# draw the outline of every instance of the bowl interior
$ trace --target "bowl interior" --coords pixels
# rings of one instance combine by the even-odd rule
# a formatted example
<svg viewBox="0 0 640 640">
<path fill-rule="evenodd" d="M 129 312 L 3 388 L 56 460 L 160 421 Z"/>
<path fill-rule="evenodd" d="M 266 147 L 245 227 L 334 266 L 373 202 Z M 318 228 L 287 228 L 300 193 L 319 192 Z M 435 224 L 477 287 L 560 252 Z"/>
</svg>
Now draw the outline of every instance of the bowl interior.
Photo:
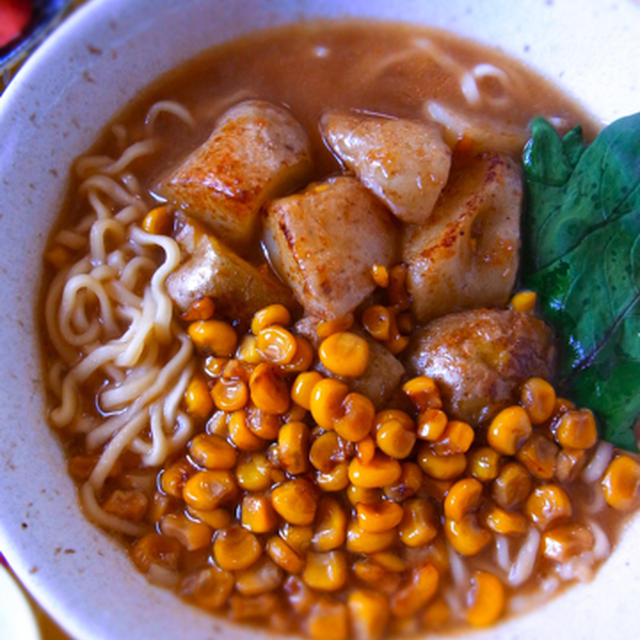
<svg viewBox="0 0 640 640">
<path fill-rule="evenodd" d="M 497 0 L 490 5 L 454 0 L 444 3 L 407 2 L 394 4 L 377 0 L 352 0 L 347 7 L 341 1 L 295 0 L 272 3 L 267 0 L 195 0 L 187 4 L 164 0 L 94 0 L 74 14 L 28 61 L 0 100 L 0 217 L 5 221 L 0 250 L 1 292 L 4 321 L 0 336 L 0 362 L 4 373 L 0 393 L 0 460 L 4 480 L 1 492 L 0 548 L 32 593 L 75 638 L 100 638 L 135 637 L 182 637 L 186 628 L 194 638 L 249 638 L 274 636 L 254 629 L 239 628 L 187 606 L 167 591 L 149 586 L 115 542 L 84 519 L 57 440 L 46 425 L 39 342 L 41 257 L 46 238 L 64 198 L 67 173 L 72 160 L 93 142 L 103 125 L 151 80 L 206 48 L 250 30 L 308 18 L 353 16 L 413 21 L 451 30 L 500 49 L 527 62 L 575 97 L 604 123 L 635 110 L 640 102 L 640 40 L 640 8 L 630 0 L 613 5 L 596 0 L 575 3 L 526 0 L 516 3 Z M 617 633 L 634 637 L 635 613 L 632 595 L 640 586 L 640 559 L 630 540 L 640 531 L 640 520 L 635 519 L 594 582 L 573 588 L 529 616 L 510 620 L 493 630 L 473 633 L 474 638 L 539 638 L 562 627 L 565 638 L 604 637 L 615 619 Z M 571 625 L 566 625 L 567 611 L 572 611 Z"/>
</svg>

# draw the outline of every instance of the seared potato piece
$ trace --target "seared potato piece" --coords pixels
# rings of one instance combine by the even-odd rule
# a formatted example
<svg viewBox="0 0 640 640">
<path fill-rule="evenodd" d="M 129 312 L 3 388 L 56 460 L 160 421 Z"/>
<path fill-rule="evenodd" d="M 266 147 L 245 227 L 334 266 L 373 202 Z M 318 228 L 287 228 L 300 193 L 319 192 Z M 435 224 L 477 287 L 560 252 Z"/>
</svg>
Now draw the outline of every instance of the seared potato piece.
<svg viewBox="0 0 640 640">
<path fill-rule="evenodd" d="M 415 334 L 407 350 L 407 367 L 411 375 L 428 375 L 436 381 L 441 391 L 445 410 L 450 419 L 460 419 L 474 425 L 490 419 L 507 406 L 517 401 L 521 384 L 528 378 L 536 376 L 549 380 L 554 376 L 555 351 L 550 330 L 544 322 L 533 315 L 509 310 L 478 309 L 448 315 L 437 319 Z"/>
<path fill-rule="evenodd" d="M 391 215 L 355 178 L 340 177 L 311 185 L 301 193 L 271 202 L 266 210 L 264 218 L 264 239 L 272 265 L 292 289 L 295 296 L 309 314 L 321 317 L 326 320 L 344 316 L 351 311 L 371 293 L 375 286 L 370 271 L 373 264 L 389 266 L 394 258 L 396 239 L 396 228 Z"/>
<path fill-rule="evenodd" d="M 513 287 L 517 273 L 520 242 L 520 216 L 522 196 L 522 183 L 519 169 L 509 157 L 494 153 L 480 156 L 453 172 L 428 225 L 411 227 L 406 230 L 403 249 L 403 260 L 408 264 L 407 287 L 413 299 L 413 312 L 420 323 L 456 310 L 486 306 L 501 306 L 505 304 Z"/>
<path fill-rule="evenodd" d="M 396 216 L 405 223 L 423 224 L 429 219 L 435 203 L 448 178 L 451 162 L 451 151 L 443 140 L 440 126 L 430 122 L 421 122 L 404 119 L 394 119 L 342 113 L 327 113 L 321 119 L 321 131 L 331 147 L 348 168 L 352 170 L 366 187 L 379 197 Z"/>
<path fill-rule="evenodd" d="M 229 109 L 218 122 L 208 140 L 191 154 L 158 188 L 161 193 L 209 226 L 220 239 L 235 247 L 241 247 L 251 240 L 255 231 L 260 207 L 267 198 L 286 193 L 303 183 L 311 166 L 309 143 L 307 136 L 300 124 L 283 108 L 263 101 L 249 100 L 240 103 Z"/>
<path fill-rule="evenodd" d="M 318 361 L 314 368 L 325 376 L 337 378 L 346 384 L 353 390 L 369 397 L 376 407 L 380 407 L 391 398 L 398 387 L 405 373 L 405 369 L 401 362 L 383 345 L 363 333 L 352 328 L 348 331 L 353 331 L 365 339 L 369 347 L 369 357 L 367 366 L 363 374 L 356 378 L 339 377 L 330 372 Z M 303 336 L 317 349 L 322 341 L 316 333 L 316 328 L 321 319 L 310 316 L 305 316 L 294 324 L 294 332 Z"/>
<path fill-rule="evenodd" d="M 224 245 L 196 221 L 178 213 L 177 218 L 175 238 L 185 253 L 191 256 L 166 280 L 167 292 L 180 309 L 186 310 L 192 302 L 203 296 L 210 296 L 214 301 L 218 310 L 231 319 L 249 319 L 257 310 L 271 303 L 281 303 L 291 308 L 295 303 L 289 291 L 271 275 L 263 272 L 245 261 Z"/>
</svg>

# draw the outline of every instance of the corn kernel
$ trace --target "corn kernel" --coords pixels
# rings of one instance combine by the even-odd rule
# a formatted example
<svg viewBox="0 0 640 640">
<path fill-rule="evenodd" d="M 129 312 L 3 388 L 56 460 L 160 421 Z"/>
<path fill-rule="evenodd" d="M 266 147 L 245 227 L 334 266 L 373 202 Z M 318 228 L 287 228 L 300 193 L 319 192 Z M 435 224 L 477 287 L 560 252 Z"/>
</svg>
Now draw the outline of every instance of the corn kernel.
<svg viewBox="0 0 640 640">
<path fill-rule="evenodd" d="M 307 479 L 300 479 L 290 480 L 273 489 L 271 496 L 273 506 L 280 516 L 290 523 L 296 525 L 307 525 L 312 523 L 314 519 L 316 511 L 316 497 L 313 485 Z"/>
<path fill-rule="evenodd" d="M 369 307 L 363 312 L 362 319 L 362 324 L 366 331 L 375 339 L 381 341 L 385 341 L 390 339 L 391 320 L 390 319 L 391 312 L 386 307 L 379 305 L 374 305 Z"/>
<path fill-rule="evenodd" d="M 528 524 L 526 518 L 520 514 L 503 510 L 496 506 L 494 506 L 481 515 L 484 526 L 498 534 L 512 536 L 524 535 L 528 529 Z"/>
<path fill-rule="evenodd" d="M 602 479 L 601 483 L 605 498 L 608 504 L 612 507 L 619 510 L 627 510 L 632 508 L 636 502 L 640 488 L 640 464 L 625 454 L 615 458 L 609 465 Z"/>
<path fill-rule="evenodd" d="M 177 539 L 186 550 L 191 551 L 207 547 L 211 542 L 213 530 L 206 524 L 201 522 L 194 522 L 181 513 L 169 513 L 161 520 L 160 527 L 163 534 Z"/>
<path fill-rule="evenodd" d="M 185 403 L 187 411 L 194 416 L 205 420 L 211 413 L 214 407 L 214 403 L 209 391 L 209 387 L 203 378 L 197 376 L 191 380 L 185 392 Z"/>
<path fill-rule="evenodd" d="M 229 438 L 238 449 L 244 451 L 256 451 L 265 448 L 265 441 L 253 433 L 248 427 L 247 414 L 246 410 L 242 409 L 232 413 L 229 417 L 227 426 L 228 430 Z"/>
<path fill-rule="evenodd" d="M 383 265 L 375 263 L 371 268 L 371 274 L 373 279 L 377 286 L 384 288 L 388 287 L 389 283 L 389 274 L 387 268 Z"/>
<path fill-rule="evenodd" d="M 416 440 L 416 432 L 411 422 L 411 428 L 407 429 L 403 423 L 396 419 L 391 419 L 384 422 L 378 429 L 376 435 L 376 442 L 380 450 L 393 458 L 402 459 L 408 456 L 413 448 Z"/>
<path fill-rule="evenodd" d="M 336 333 L 348 331 L 354 323 L 354 317 L 352 313 L 349 313 L 342 317 L 327 321 L 323 321 L 319 322 L 316 328 L 316 333 L 319 338 L 324 339 Z"/>
<path fill-rule="evenodd" d="M 503 454 L 510 455 L 514 455 L 525 440 L 531 435 L 532 429 L 531 422 L 526 412 L 522 407 L 516 406 L 512 406 L 503 410 L 494 417 L 489 427 L 487 434 L 487 438 L 489 443 L 494 449 Z"/>
<path fill-rule="evenodd" d="M 573 482 L 577 477 L 584 467 L 587 461 L 587 455 L 585 449 L 562 449 L 558 454 L 556 461 L 556 465 L 555 476 L 560 483 Z"/>
<path fill-rule="evenodd" d="M 335 421 L 344 415 L 343 401 L 349 393 L 349 389 L 346 384 L 334 379 L 328 378 L 320 380 L 312 389 L 310 399 L 310 410 L 313 418 L 319 426 L 327 430 L 333 430 Z"/>
<path fill-rule="evenodd" d="M 194 437 L 189 446 L 189 453 L 192 459 L 201 466 L 211 470 L 220 469 L 231 469 L 235 466 L 237 459 L 237 452 L 229 443 L 219 436 L 206 434 L 199 434 Z"/>
<path fill-rule="evenodd" d="M 273 591 L 279 587 L 282 581 L 282 572 L 278 566 L 271 561 L 268 557 L 262 556 L 258 561 L 249 568 L 237 571 L 235 575 L 235 589 L 242 594 L 248 596 L 253 596 L 266 593 Z"/>
<path fill-rule="evenodd" d="M 144 517 L 147 511 L 149 501 L 146 495 L 142 491 L 134 489 L 115 489 L 101 506 L 103 510 L 120 518 L 126 520 L 133 522 L 140 522 Z"/>
<path fill-rule="evenodd" d="M 382 552 L 377 552 L 370 555 L 371 559 L 388 571 L 400 573 L 405 572 L 408 566 L 408 562 L 392 551 L 380 551 Z"/>
<path fill-rule="evenodd" d="M 330 431 L 323 433 L 314 440 L 310 448 L 309 455 L 309 459 L 314 468 L 322 472 L 329 472 L 334 468 L 336 463 L 341 462 L 345 460 L 344 452 L 341 444 L 341 440 L 335 432 Z"/>
<path fill-rule="evenodd" d="M 252 335 L 245 335 L 241 340 L 236 350 L 236 358 L 243 362 L 250 364 L 260 364 L 263 360 L 262 356 L 258 350 L 256 337 Z"/>
<path fill-rule="evenodd" d="M 167 205 L 161 205 L 150 210 L 142 220 L 141 227 L 146 233 L 157 235 L 166 235 L 170 234 L 173 223 L 173 214 Z"/>
<path fill-rule="evenodd" d="M 258 408 L 266 413 L 279 414 L 285 413 L 289 408 L 290 402 L 289 391 L 286 383 L 272 366 L 266 363 L 257 364 L 257 366 L 251 375 L 249 383 L 251 399 Z"/>
<path fill-rule="evenodd" d="M 258 595 L 252 596 L 239 595 L 235 594 L 229 598 L 229 609 L 231 619 L 237 621 L 260 620 L 264 620 L 273 615 L 278 604 L 278 600 L 276 595 L 272 593 L 263 593 Z"/>
<path fill-rule="evenodd" d="M 452 455 L 462 453 L 466 453 L 470 448 L 475 436 L 475 432 L 471 426 L 465 422 L 459 421 L 449 421 L 444 431 L 438 439 L 432 445 L 434 453 L 438 455 Z"/>
<path fill-rule="evenodd" d="M 430 409 L 442 409 L 442 403 L 439 390 L 435 382 L 432 378 L 425 376 L 420 376 L 411 379 L 404 384 L 402 388 L 404 393 L 410 398 L 417 410 L 421 412 Z"/>
<path fill-rule="evenodd" d="M 367 464 L 362 464 L 358 458 L 353 458 L 349 464 L 349 479 L 353 485 L 368 488 L 376 488 L 394 484 L 400 478 L 402 471 L 400 464 L 395 460 L 377 452 L 373 459 Z"/>
<path fill-rule="evenodd" d="M 569 561 L 573 557 L 579 555 L 592 549 L 595 541 L 592 532 L 588 527 L 578 524 L 570 523 L 555 527 L 544 534 L 542 538 L 541 547 L 543 555 L 550 560 L 562 563 Z"/>
<path fill-rule="evenodd" d="M 190 507 L 200 510 L 211 510 L 231 501 L 237 496 L 237 486 L 231 473 L 226 470 L 208 471 L 197 472 L 186 481 L 181 496 Z"/>
<path fill-rule="evenodd" d="M 301 373 L 297 376 L 291 388 L 291 397 L 294 402 L 309 411 L 311 407 L 311 393 L 316 384 L 324 378 L 317 372 L 311 371 Z"/>
<path fill-rule="evenodd" d="M 246 454 L 240 454 L 235 471 L 238 484 L 241 488 L 247 491 L 262 491 L 268 489 L 271 484 L 271 476 L 272 466 L 265 453 L 261 452 Z"/>
<path fill-rule="evenodd" d="M 403 505 L 403 516 L 398 530 L 401 541 L 407 546 L 412 547 L 421 547 L 426 545 L 432 541 L 436 536 L 439 528 L 439 518 L 432 503 L 424 498 L 414 498 L 406 501 Z"/>
<path fill-rule="evenodd" d="M 270 326 L 275 325 L 287 326 L 291 320 L 290 314 L 286 307 L 281 304 L 273 304 L 265 307 L 256 312 L 253 317 L 251 323 L 251 330 L 253 334 L 257 336 L 262 330 Z"/>
<path fill-rule="evenodd" d="M 492 487 L 492 497 L 499 505 L 505 509 L 511 509 L 519 505 L 526 500 L 531 490 L 531 477 L 527 470 L 521 465 L 517 463 L 507 463 L 501 470 L 498 476 L 494 481 Z"/>
<path fill-rule="evenodd" d="M 208 320 L 213 317 L 215 310 L 215 304 L 211 297 L 203 296 L 193 301 L 185 312 L 181 314 L 181 319 L 186 322 L 191 322 L 201 320 Z"/>
<path fill-rule="evenodd" d="M 472 556 L 477 554 L 488 545 L 492 537 L 490 532 L 478 526 L 475 516 L 468 514 L 460 520 L 445 519 L 444 529 L 447 538 L 452 547 L 459 553 L 466 556 Z"/>
<path fill-rule="evenodd" d="M 276 528 L 278 523 L 277 518 L 270 501 L 266 496 L 248 494 L 243 497 L 241 509 L 241 521 L 243 526 L 255 533 L 265 533 L 271 531 Z"/>
<path fill-rule="evenodd" d="M 403 510 L 401 506 L 396 503 L 389 501 L 381 501 L 375 504 L 365 504 L 361 503 L 356 505 L 356 511 L 359 525 L 363 530 L 376 533 L 390 530 L 397 526 L 401 521 L 403 517 Z"/>
<path fill-rule="evenodd" d="M 170 570 L 175 570 L 177 569 L 182 547 L 176 539 L 156 533 L 149 533 L 138 539 L 132 548 L 130 553 L 132 561 L 139 571 L 147 573 L 152 565 L 159 565 Z"/>
<path fill-rule="evenodd" d="M 461 453 L 452 455 L 440 456 L 435 453 L 429 444 L 424 443 L 418 452 L 418 461 L 422 469 L 425 473 L 433 478 L 440 480 L 451 480 L 456 478 L 462 474 L 466 468 L 467 462 L 465 454 Z"/>
<path fill-rule="evenodd" d="M 347 496 L 351 504 L 356 507 L 358 503 L 369 504 L 373 504 L 377 502 L 381 499 L 381 494 L 379 489 L 376 489 L 360 487 L 350 484 L 347 489 Z"/>
<path fill-rule="evenodd" d="M 187 507 L 187 511 L 190 516 L 208 525 L 214 530 L 225 528 L 231 523 L 232 519 L 231 513 L 226 508 L 220 508 L 212 510 L 200 510 Z"/>
<path fill-rule="evenodd" d="M 520 448 L 517 454 L 517 458 L 529 471 L 534 476 L 540 479 L 547 480 L 552 478 L 555 471 L 558 448 L 554 443 L 540 432 L 536 430 L 531 436 Z"/>
<path fill-rule="evenodd" d="M 302 558 L 283 540 L 278 536 L 273 536 L 267 541 L 265 549 L 267 553 L 277 565 L 290 574 L 296 574 L 301 573 L 304 568 L 305 564 Z"/>
<path fill-rule="evenodd" d="M 488 482 L 495 479 L 498 475 L 499 469 L 500 453 L 489 447 L 480 447 L 472 451 L 469 455 L 469 471 L 472 476 L 482 482 Z"/>
<path fill-rule="evenodd" d="M 334 374 L 345 377 L 357 377 L 363 374 L 367 367 L 369 359 L 369 346 L 365 339 L 353 333 L 347 332 L 337 332 L 323 340 L 318 350 L 319 357 L 323 365 Z"/>
<path fill-rule="evenodd" d="M 501 615 L 504 609 L 505 603 L 505 598 L 504 587 L 501 581 L 495 576 L 487 572 L 479 571 L 475 571 L 471 579 L 471 586 L 469 599 L 471 604 L 466 614 L 467 619 L 470 624 L 477 627 L 484 627 L 493 624 Z"/>
<path fill-rule="evenodd" d="M 322 491 L 327 492 L 332 492 L 341 491 L 349 485 L 349 477 L 348 472 L 349 466 L 347 462 L 337 462 L 330 470 L 322 472 L 318 471 L 316 474 L 315 482 Z"/>
<path fill-rule="evenodd" d="M 396 538 L 396 533 L 395 529 L 376 533 L 364 530 L 358 525 L 356 520 L 352 520 L 348 526 L 347 531 L 347 541 L 346 546 L 347 550 L 353 553 L 360 553 L 369 554 L 385 550 L 395 542 Z"/>
<path fill-rule="evenodd" d="M 515 311 L 525 313 L 533 312 L 535 308 L 537 297 L 536 293 L 533 291 L 522 291 L 513 295 L 509 303 L 509 307 Z"/>
<path fill-rule="evenodd" d="M 210 566 L 185 575 L 180 584 L 179 591 L 182 596 L 194 602 L 200 607 L 211 610 L 219 608 L 226 604 L 234 586 L 234 578 L 232 573 L 223 570 L 216 566 Z"/>
<path fill-rule="evenodd" d="M 191 339 L 197 348 L 205 353 L 209 353 L 215 356 L 230 357 L 233 353 L 236 347 L 237 341 L 237 336 L 235 331 L 231 325 L 225 322 L 216 320 L 205 320 L 191 323 L 188 328 L 188 334 Z"/>
<path fill-rule="evenodd" d="M 477 480 L 473 478 L 465 478 L 456 482 L 449 491 L 444 502 L 444 511 L 445 517 L 455 521 L 460 520 L 469 512 L 476 508 L 479 504 L 482 496 L 483 488 L 482 484 Z"/>
<path fill-rule="evenodd" d="M 211 392 L 211 396 L 216 407 L 221 410 L 228 412 L 235 411 L 241 409 L 247 404 L 248 398 L 248 393 L 246 385 L 244 381 L 236 379 L 219 378 L 216 382 Z"/>
<path fill-rule="evenodd" d="M 526 381 L 521 390 L 521 403 L 523 407 L 528 413 L 531 423 L 535 425 L 542 424 L 550 418 L 554 411 L 556 403 L 556 393 L 552 386 L 546 381 L 537 377 L 533 377 Z"/>
<path fill-rule="evenodd" d="M 595 419 L 592 412 L 586 408 L 579 410 L 570 410 L 564 413 L 560 418 L 555 428 L 555 436 L 558 443 L 565 448 L 580 449 L 588 449 L 595 445 L 597 441 L 598 435 Z"/>
<path fill-rule="evenodd" d="M 338 548 L 343 544 L 346 536 L 347 516 L 338 501 L 330 497 L 324 497 L 319 503 L 315 522 L 314 533 L 312 540 L 312 544 L 317 551 L 323 552 Z"/>
<path fill-rule="evenodd" d="M 282 426 L 278 434 L 278 441 L 279 457 L 282 468 L 290 474 L 295 475 L 303 473 L 308 470 L 309 432 L 309 428 L 302 422 L 289 422 Z"/>
<path fill-rule="evenodd" d="M 238 525 L 234 525 L 218 531 L 214 540 L 213 549 L 215 559 L 217 563 L 222 569 L 236 571 L 248 568 L 255 562 L 256 562 L 262 553 L 262 549 L 259 541 L 254 534 L 243 527 Z"/>
<path fill-rule="evenodd" d="M 306 621 L 306 632 L 312 640 L 347 640 L 349 632 L 348 619 L 348 611 L 345 604 L 334 600 L 330 600 L 326 598 L 321 598 L 311 606 Z"/>
<path fill-rule="evenodd" d="M 299 336 L 295 336 L 296 346 L 294 356 L 290 362 L 286 364 L 280 365 L 280 369 L 286 373 L 297 373 L 306 371 L 310 368 L 314 361 L 315 353 L 312 345 L 306 338 Z"/>
<path fill-rule="evenodd" d="M 346 440 L 356 442 L 368 436 L 373 424 L 375 409 L 373 404 L 370 399 L 363 395 L 355 392 L 347 394 L 342 403 L 342 414 L 333 422 L 333 427 L 337 434 Z"/>
<path fill-rule="evenodd" d="M 406 584 L 400 590 L 395 593 L 391 599 L 391 610 L 394 616 L 402 618 L 411 616 L 428 603 L 435 594 L 438 588 L 439 580 L 439 575 L 437 570 L 432 564 L 428 563 L 420 567 L 413 569 Z"/>
<path fill-rule="evenodd" d="M 357 456 L 360 461 L 364 464 L 368 464 L 373 458 L 375 454 L 376 449 L 376 445 L 374 440 L 370 437 L 366 437 L 358 442 L 356 445 Z"/>
<path fill-rule="evenodd" d="M 429 629 L 436 629 L 444 626 L 449 619 L 450 612 L 449 607 L 445 600 L 440 595 L 431 601 L 426 607 L 423 614 L 422 619 L 423 624 Z"/>
<path fill-rule="evenodd" d="M 443 435 L 448 423 L 448 419 L 445 413 L 438 409 L 427 409 L 419 413 L 418 417 L 417 432 L 417 437 L 424 440 L 432 441 L 436 441 Z"/>
<path fill-rule="evenodd" d="M 357 589 L 350 592 L 347 602 L 350 614 L 354 640 L 379 640 L 384 634 L 389 619 L 390 611 L 388 599 L 375 591 L 367 589 Z"/>
<path fill-rule="evenodd" d="M 341 588 L 346 582 L 348 573 L 346 556 L 344 552 L 340 550 L 334 550 L 325 552 L 308 552 L 306 558 L 306 564 L 302 576 L 305 583 L 312 588 L 321 591 L 335 591 Z"/>
<path fill-rule="evenodd" d="M 307 550 L 310 548 L 313 537 L 313 528 L 307 525 L 303 526 L 290 524 L 287 521 L 281 528 L 279 532 L 280 537 L 299 555 L 305 555 Z"/>
<path fill-rule="evenodd" d="M 297 343 L 295 337 L 286 329 L 277 325 L 273 325 L 263 329 L 258 333 L 256 345 L 258 351 L 265 360 L 280 365 L 289 364 L 294 358 L 297 348 Z"/>
<path fill-rule="evenodd" d="M 190 476 L 194 474 L 196 470 L 186 458 L 180 458 L 164 470 L 160 477 L 160 484 L 163 491 L 168 495 L 177 498 L 181 498 L 184 486 Z"/>
<path fill-rule="evenodd" d="M 424 477 L 423 472 L 417 464 L 410 462 L 404 462 L 402 465 L 401 477 L 394 483 L 384 487 L 385 496 L 389 499 L 397 502 L 401 502 L 415 495 L 422 485 Z"/>
<path fill-rule="evenodd" d="M 572 506 L 569 497 L 563 489 L 556 485 L 542 485 L 534 489 L 525 504 L 524 510 L 533 523 L 541 529 L 547 528 L 549 524 L 557 520 L 571 517 L 572 513 Z"/>
</svg>

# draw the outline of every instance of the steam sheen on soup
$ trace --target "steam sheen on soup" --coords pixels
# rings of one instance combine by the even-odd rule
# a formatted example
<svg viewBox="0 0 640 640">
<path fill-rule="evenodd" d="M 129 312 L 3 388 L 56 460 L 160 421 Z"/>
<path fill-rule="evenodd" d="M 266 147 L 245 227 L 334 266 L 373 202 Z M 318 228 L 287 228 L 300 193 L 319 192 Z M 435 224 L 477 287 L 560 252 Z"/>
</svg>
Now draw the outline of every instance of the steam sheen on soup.
<svg viewBox="0 0 640 640">
<path fill-rule="evenodd" d="M 156 82 L 107 128 L 91 152 L 76 161 L 65 211 L 44 255 L 52 275 L 46 286 L 45 368 L 51 400 L 50 422 L 65 442 L 69 467 L 88 518 L 121 538 L 138 570 L 200 607 L 240 621 L 324 639 L 369 639 L 466 625 L 485 626 L 551 596 L 572 581 L 588 579 L 609 554 L 624 514 L 635 506 L 640 465 L 598 438 L 593 414 L 556 394 L 553 378 L 558 356 L 550 328 L 535 314 L 535 292 L 517 291 L 523 185 L 519 160 L 531 117 L 543 114 L 561 133 L 578 123 L 595 133 L 587 117 L 548 83 L 497 52 L 427 29 L 375 23 L 318 23 L 262 32 L 212 50 Z"/>
</svg>

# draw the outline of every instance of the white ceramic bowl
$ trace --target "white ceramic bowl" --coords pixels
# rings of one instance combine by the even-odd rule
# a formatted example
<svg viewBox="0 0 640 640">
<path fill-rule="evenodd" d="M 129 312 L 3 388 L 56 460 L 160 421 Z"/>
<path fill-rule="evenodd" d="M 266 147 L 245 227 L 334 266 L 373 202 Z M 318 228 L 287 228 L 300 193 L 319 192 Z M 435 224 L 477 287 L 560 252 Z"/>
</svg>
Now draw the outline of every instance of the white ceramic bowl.
<svg viewBox="0 0 640 640">
<path fill-rule="evenodd" d="M 640 102 L 640 5 L 632 0 L 554 0 L 501 0 L 479 3 L 468 0 L 390 2 L 386 0 L 227 0 L 94 0 L 74 14 L 29 60 L 0 100 L 0 256 L 2 324 L 0 331 L 0 548 L 30 591 L 62 626 L 78 639 L 241 638 L 274 637 L 253 629 L 237 628 L 180 602 L 170 592 L 150 586 L 133 568 L 120 547 L 84 519 L 57 440 L 45 424 L 39 340 L 41 256 L 48 231 L 61 207 L 68 168 L 73 159 L 91 144 L 101 127 L 133 96 L 160 73 L 219 42 L 253 29 L 308 17 L 365 16 L 421 22 L 444 28 L 498 47 L 523 60 L 557 82 L 605 122 L 637 110 Z M 494 630 L 469 634 L 475 638 L 537 639 L 560 634 L 563 639 L 618 637 L 638 638 L 636 593 L 640 593 L 640 555 L 633 538 L 640 535 L 640 518 L 629 525 L 615 552 L 591 584 L 577 586 L 530 615 L 508 621 Z"/>
</svg>

